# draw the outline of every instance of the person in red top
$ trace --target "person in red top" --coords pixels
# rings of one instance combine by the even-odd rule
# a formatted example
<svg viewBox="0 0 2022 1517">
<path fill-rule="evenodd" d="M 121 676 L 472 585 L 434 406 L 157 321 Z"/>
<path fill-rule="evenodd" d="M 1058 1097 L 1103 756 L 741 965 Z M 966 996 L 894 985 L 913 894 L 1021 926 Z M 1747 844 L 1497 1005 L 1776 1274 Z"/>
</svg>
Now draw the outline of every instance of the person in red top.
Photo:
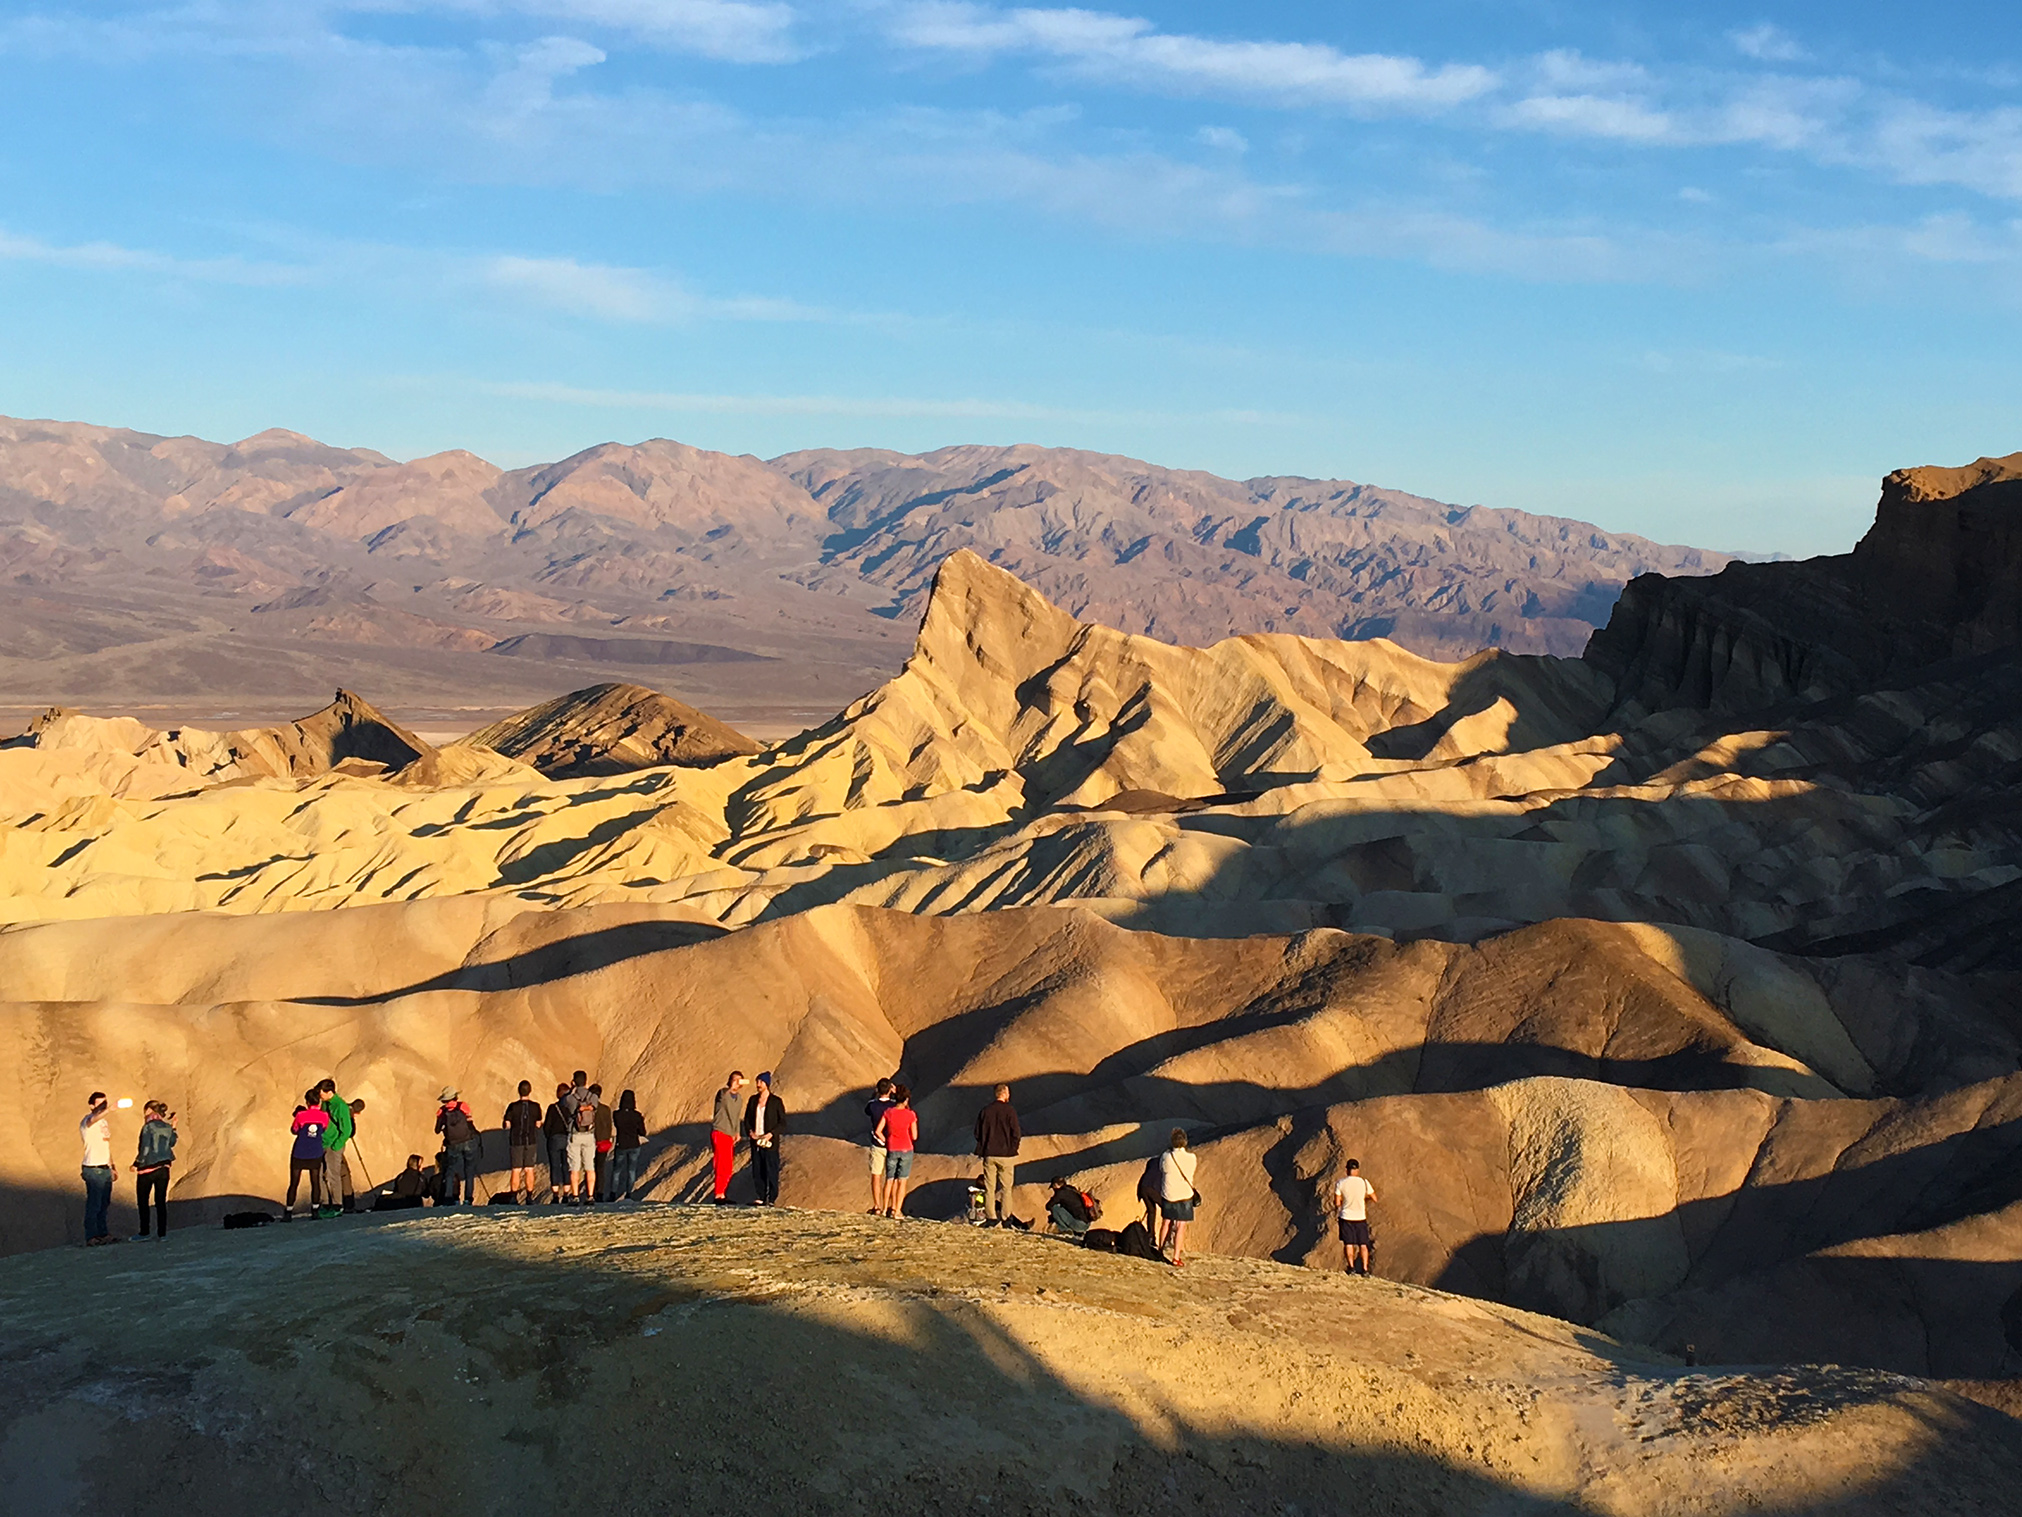
<svg viewBox="0 0 2022 1517">
<path fill-rule="evenodd" d="M 893 1103 L 878 1120 L 873 1139 L 886 1149 L 886 1216 L 896 1218 L 902 1215 L 904 1196 L 912 1169 L 919 1123 L 918 1114 L 910 1107 L 910 1090 L 905 1084 L 896 1084 L 889 1095 Z"/>
</svg>

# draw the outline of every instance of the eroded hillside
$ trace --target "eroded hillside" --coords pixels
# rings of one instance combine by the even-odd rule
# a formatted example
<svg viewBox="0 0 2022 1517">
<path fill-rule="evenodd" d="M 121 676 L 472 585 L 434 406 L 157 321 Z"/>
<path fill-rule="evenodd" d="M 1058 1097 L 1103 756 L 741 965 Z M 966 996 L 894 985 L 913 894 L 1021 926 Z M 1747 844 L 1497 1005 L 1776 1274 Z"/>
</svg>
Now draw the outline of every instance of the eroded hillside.
<svg viewBox="0 0 2022 1517">
<path fill-rule="evenodd" d="M 425 1132 L 443 1081 L 480 1095 L 585 1065 L 640 1096 L 655 1125 L 651 1193 L 686 1197 L 698 1186 L 710 1093 L 729 1066 L 776 1069 L 798 1125 L 785 1190 L 793 1205 L 857 1205 L 862 1088 L 895 1068 L 923 1090 L 922 1211 L 949 1213 L 970 1170 L 968 1120 L 992 1083 L 1010 1081 L 1028 1121 L 1021 1206 L 1052 1173 L 1074 1174 L 1128 1212 L 1141 1163 L 1182 1125 L 1203 1155 L 1204 1247 L 1294 1262 L 1328 1262 L 1319 1198 L 1342 1158 L 1359 1155 L 1384 1186 L 1380 1258 L 1384 1272 L 1731 1359 L 1816 1359 L 1990 1380 L 2022 1370 L 2022 1027 L 2016 1007 L 2022 699 L 2001 589 L 1962 573 L 1958 554 L 2007 563 L 1999 477 L 1891 481 L 1882 523 L 1856 556 L 1690 582 L 1642 581 L 1588 661 L 1489 653 L 1444 665 L 1391 646 L 1260 634 L 1187 649 L 1080 621 L 972 554 L 947 558 L 904 671 L 826 724 L 764 750 L 567 780 L 461 743 L 397 763 L 341 759 L 335 742 L 282 763 L 253 735 L 166 734 L 70 714 L 0 752 L 0 985 L 24 1099 L 0 1109 L 10 1249 L 65 1236 L 77 1090 L 115 1084 L 173 1098 L 189 1133 L 177 1196 L 212 1212 L 279 1187 L 286 1111 L 307 1078 L 335 1070 L 389 1159 Z M 1964 616 L 1965 642 L 1823 682 L 1708 683 L 1706 669 L 1827 668 L 1839 625 L 1827 616 L 1771 627 L 1772 570 L 1912 632 Z M 610 723 L 597 697 L 555 711 L 618 750 L 644 719 L 630 696 Z M 1903 542 L 1921 543 L 1916 573 L 1873 569 Z M 294 730 L 335 735 L 330 712 Z"/>
</svg>

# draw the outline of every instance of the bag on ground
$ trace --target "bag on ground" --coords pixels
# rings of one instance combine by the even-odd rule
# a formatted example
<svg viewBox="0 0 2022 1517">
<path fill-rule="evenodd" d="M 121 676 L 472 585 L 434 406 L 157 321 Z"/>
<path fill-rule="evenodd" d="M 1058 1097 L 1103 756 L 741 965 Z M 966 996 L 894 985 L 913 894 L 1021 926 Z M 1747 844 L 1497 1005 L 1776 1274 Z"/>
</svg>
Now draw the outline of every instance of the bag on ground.
<svg viewBox="0 0 2022 1517">
<path fill-rule="evenodd" d="M 1085 1248 L 1105 1252 L 1118 1252 L 1118 1234 L 1112 1230 L 1092 1227 L 1083 1235 L 1082 1243 Z"/>
<path fill-rule="evenodd" d="M 1117 1235 L 1116 1252 L 1129 1257 L 1151 1260 L 1162 1260 L 1162 1256 L 1141 1220 L 1133 1220 Z"/>
</svg>

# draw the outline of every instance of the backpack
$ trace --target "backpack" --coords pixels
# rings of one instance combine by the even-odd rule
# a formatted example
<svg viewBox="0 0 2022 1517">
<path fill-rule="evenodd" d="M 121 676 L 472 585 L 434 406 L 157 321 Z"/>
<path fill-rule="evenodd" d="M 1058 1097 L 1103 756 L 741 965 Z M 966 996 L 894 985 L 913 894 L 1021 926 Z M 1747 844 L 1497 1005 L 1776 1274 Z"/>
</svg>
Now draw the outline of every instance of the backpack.
<svg viewBox="0 0 2022 1517">
<path fill-rule="evenodd" d="M 1117 1235 L 1116 1252 L 1129 1257 L 1163 1262 L 1163 1258 L 1141 1220 L 1133 1220 Z"/>
<path fill-rule="evenodd" d="M 242 1211 L 226 1214 L 222 1220 L 222 1227 L 230 1230 L 268 1226 L 273 1220 L 271 1214 L 261 1211 Z"/>
<path fill-rule="evenodd" d="M 1114 1253 L 1119 1251 L 1119 1235 L 1113 1230 L 1091 1227 L 1082 1239 L 1082 1246 L 1091 1250 Z"/>
<path fill-rule="evenodd" d="M 1087 1217 L 1091 1224 L 1100 1219 L 1103 1213 L 1101 1203 L 1090 1194 L 1084 1191 L 1080 1193 L 1083 1203 L 1087 1210 Z"/>
<path fill-rule="evenodd" d="M 443 1137 L 447 1143 L 460 1144 L 476 1139 L 478 1134 L 468 1115 L 459 1108 L 452 1107 L 444 1113 Z"/>
<path fill-rule="evenodd" d="M 579 1133 L 593 1133 L 595 1129 L 595 1118 L 597 1103 L 586 1094 L 575 1110 L 573 1124 L 574 1130 Z"/>
</svg>

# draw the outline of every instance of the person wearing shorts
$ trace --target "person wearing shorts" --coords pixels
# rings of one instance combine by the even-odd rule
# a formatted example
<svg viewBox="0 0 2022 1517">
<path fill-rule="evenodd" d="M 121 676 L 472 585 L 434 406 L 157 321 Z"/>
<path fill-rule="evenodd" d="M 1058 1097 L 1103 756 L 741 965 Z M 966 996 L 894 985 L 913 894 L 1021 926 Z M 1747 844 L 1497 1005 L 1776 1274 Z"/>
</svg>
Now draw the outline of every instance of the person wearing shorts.
<svg viewBox="0 0 2022 1517">
<path fill-rule="evenodd" d="M 1359 1161 L 1350 1157 L 1345 1163 L 1343 1178 L 1336 1183 L 1333 1192 L 1337 1213 L 1339 1237 L 1344 1247 L 1344 1272 L 1370 1274 L 1371 1231 L 1367 1217 L 1367 1202 L 1377 1199 L 1374 1187 L 1359 1175 Z"/>
<path fill-rule="evenodd" d="M 869 1170 L 873 1205 L 867 1213 L 871 1215 L 881 1215 L 885 1212 L 887 1151 L 879 1132 L 879 1121 L 894 1104 L 890 1097 L 895 1082 L 888 1078 L 881 1078 L 876 1085 L 873 1097 L 864 1108 L 870 1131 Z"/>
<path fill-rule="evenodd" d="M 881 1142 L 886 1151 L 885 1172 L 885 1215 L 894 1219 L 902 1215 L 904 1197 L 912 1170 L 919 1123 L 918 1114 L 910 1107 L 910 1089 L 902 1083 L 893 1085 L 890 1098 L 893 1104 L 880 1116 L 874 1134 L 874 1141 Z"/>
<path fill-rule="evenodd" d="M 584 1083 L 586 1076 L 580 1070 L 569 1094 L 560 1103 L 570 1122 L 566 1142 L 567 1165 L 574 1201 L 587 1205 L 593 1201 L 597 1156 L 596 1122 L 598 1107 L 597 1098 Z"/>
<path fill-rule="evenodd" d="M 523 1080 L 518 1083 L 517 1099 L 505 1107 L 502 1124 L 507 1133 L 511 1189 L 523 1205 L 532 1202 L 535 1189 L 535 1176 L 545 1157 L 541 1152 L 543 1112 L 541 1106 L 531 1098 L 531 1081 Z"/>
</svg>

